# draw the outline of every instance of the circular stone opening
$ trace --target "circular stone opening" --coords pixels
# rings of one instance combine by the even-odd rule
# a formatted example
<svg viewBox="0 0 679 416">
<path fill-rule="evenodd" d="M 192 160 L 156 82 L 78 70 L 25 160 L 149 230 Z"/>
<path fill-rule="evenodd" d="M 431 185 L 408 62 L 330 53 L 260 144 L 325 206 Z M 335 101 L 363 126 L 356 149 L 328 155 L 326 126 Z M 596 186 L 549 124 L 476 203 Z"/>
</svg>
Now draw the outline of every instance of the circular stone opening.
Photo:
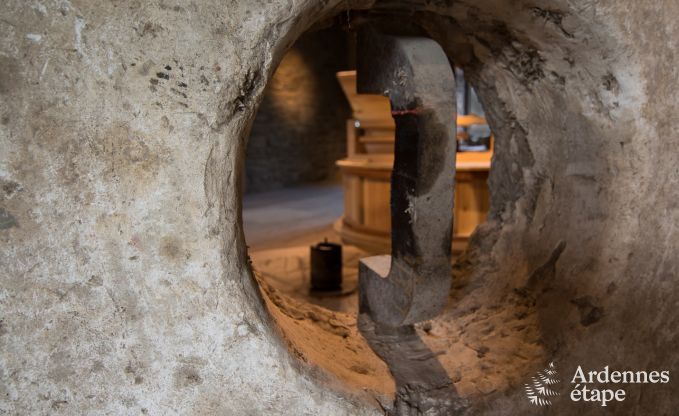
<svg viewBox="0 0 679 416">
<path fill-rule="evenodd" d="M 558 234 L 561 221 L 549 207 L 558 199 L 545 185 L 544 171 L 561 167 L 539 165 L 535 159 L 552 160 L 560 150 L 555 142 L 559 137 L 551 122 L 564 121 L 553 112 L 530 115 L 529 111 L 566 105 L 564 85 L 570 77 L 590 86 L 599 81 L 591 73 L 585 77 L 574 68 L 576 61 L 592 67 L 586 56 L 571 50 L 572 36 L 554 17 L 556 12 L 546 14 L 535 8 L 517 14 L 512 8 L 489 2 L 484 10 L 460 3 L 450 6 L 413 6 L 404 11 L 402 3 L 392 6 L 388 3 L 372 10 L 342 12 L 337 19 L 347 26 L 373 25 L 395 32 L 416 33 L 437 40 L 451 61 L 461 67 L 478 94 L 495 137 L 493 167 L 489 181 L 491 202 L 487 222 L 478 228 L 465 251 L 453 267 L 453 284 L 447 308 L 436 319 L 415 325 L 415 335 L 420 342 L 422 352 L 435 359 L 457 394 L 479 408 L 491 395 L 521 394 L 521 383 L 546 360 L 548 347 L 552 357 L 557 346 L 544 344 L 545 322 L 554 323 L 554 316 L 540 312 L 541 304 L 536 297 L 544 279 L 555 274 L 555 266 L 566 246 Z M 366 391 L 388 409 L 394 393 L 399 406 L 399 394 L 419 368 L 396 368 L 376 355 L 358 331 L 354 314 L 330 310 L 280 294 L 258 274 L 255 263 L 255 273 L 269 310 L 294 355 L 355 391 Z M 529 126 L 550 142 L 539 146 L 529 141 Z M 577 90 L 569 108 L 578 109 L 587 94 Z M 579 126 L 598 131 L 591 120 L 574 115 Z M 552 310 L 571 311 L 561 303 Z M 400 405 L 418 407 L 401 400 Z M 560 45 L 546 51 L 546 45 Z M 577 133 L 566 129 L 568 136 Z M 574 193 L 566 189 L 565 197 Z"/>
<path fill-rule="evenodd" d="M 244 225 L 253 269 L 276 321 L 295 353 L 310 363 L 326 370 L 352 387 L 386 398 L 395 393 L 395 385 L 388 366 L 374 353 L 357 330 L 358 301 L 357 297 L 358 259 L 390 252 L 390 222 L 389 193 L 395 129 L 387 97 L 356 95 L 355 55 L 356 37 L 344 19 L 336 19 L 331 26 L 302 35 L 283 58 L 267 87 L 248 142 L 245 169 Z M 482 104 L 459 66 L 454 66 L 457 86 L 458 146 L 455 223 L 452 251 L 456 259 L 462 255 L 476 226 L 485 221 L 489 204 L 487 181 L 494 140 L 486 123 Z M 311 289 L 309 247 L 325 239 L 342 243 L 344 258 L 343 289 L 338 293 L 316 292 Z M 421 325 L 422 338 L 428 343 L 437 338 L 450 342 L 448 331 L 458 332 L 459 328 L 427 322 Z M 446 345 L 448 353 L 461 357 L 479 352 L 468 348 L 466 355 Z M 360 14 L 357 18 L 361 25 L 370 24 L 371 16 Z M 460 372 L 457 367 L 452 373 L 455 382 Z M 381 25 L 382 15 L 374 18 Z"/>
</svg>

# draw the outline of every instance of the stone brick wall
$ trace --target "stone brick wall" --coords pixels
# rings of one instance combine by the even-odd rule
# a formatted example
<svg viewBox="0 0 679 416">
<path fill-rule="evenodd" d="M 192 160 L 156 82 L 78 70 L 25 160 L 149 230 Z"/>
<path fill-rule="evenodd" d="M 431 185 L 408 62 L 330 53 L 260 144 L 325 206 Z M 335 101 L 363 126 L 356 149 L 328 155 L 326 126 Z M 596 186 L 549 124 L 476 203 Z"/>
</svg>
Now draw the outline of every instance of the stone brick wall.
<svg viewBox="0 0 679 416">
<path fill-rule="evenodd" d="M 277 189 L 305 182 L 320 181 L 333 177 L 337 172 L 335 161 L 346 155 L 345 121 L 351 114 L 350 107 L 335 77 L 337 71 L 348 69 L 347 34 L 340 29 L 331 28 L 309 33 L 300 38 L 283 59 L 267 88 L 253 125 L 247 148 L 245 190 L 249 193 Z"/>
</svg>

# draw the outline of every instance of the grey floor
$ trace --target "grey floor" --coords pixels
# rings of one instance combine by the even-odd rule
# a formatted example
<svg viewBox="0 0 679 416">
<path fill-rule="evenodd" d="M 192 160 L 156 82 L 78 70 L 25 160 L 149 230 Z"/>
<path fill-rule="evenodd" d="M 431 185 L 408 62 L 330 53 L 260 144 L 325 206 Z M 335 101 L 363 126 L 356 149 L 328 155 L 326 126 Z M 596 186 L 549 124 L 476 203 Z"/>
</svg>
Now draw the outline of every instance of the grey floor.
<svg viewBox="0 0 679 416">
<path fill-rule="evenodd" d="M 248 245 L 251 249 L 274 248 L 287 247 L 301 239 L 305 242 L 312 242 L 314 236 L 326 233 L 329 240 L 335 240 L 337 236 L 332 229 L 333 222 L 340 218 L 343 212 L 343 195 L 341 185 L 332 183 L 319 183 L 267 192 L 245 195 L 243 205 L 244 228 Z"/>
<path fill-rule="evenodd" d="M 324 240 L 340 243 L 341 240 L 333 228 L 333 224 L 343 214 L 343 196 L 340 184 L 320 183 L 249 195 L 245 195 L 243 208 L 244 226 L 249 255 L 258 274 L 277 290 L 294 298 L 338 311 L 353 312 L 357 311 L 357 300 L 356 291 L 359 259 L 368 254 L 355 247 L 343 244 L 343 289 L 341 293 L 329 294 L 309 293 L 309 246 Z"/>
</svg>

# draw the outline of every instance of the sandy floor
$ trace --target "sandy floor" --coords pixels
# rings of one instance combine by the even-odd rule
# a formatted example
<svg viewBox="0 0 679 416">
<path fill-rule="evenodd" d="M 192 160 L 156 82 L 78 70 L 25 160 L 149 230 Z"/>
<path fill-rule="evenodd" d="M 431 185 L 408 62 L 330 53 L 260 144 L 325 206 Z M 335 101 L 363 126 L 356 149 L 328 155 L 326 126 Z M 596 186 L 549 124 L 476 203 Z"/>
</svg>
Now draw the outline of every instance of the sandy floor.
<svg viewBox="0 0 679 416">
<path fill-rule="evenodd" d="M 343 198 L 341 186 L 337 184 L 313 184 L 305 186 L 270 192 L 248 195 L 244 198 L 244 226 L 252 263 L 259 276 L 273 288 L 281 293 L 301 301 L 324 307 L 336 311 L 356 313 L 358 308 L 357 298 L 358 260 L 370 254 L 354 246 L 343 245 L 343 280 L 342 291 L 338 293 L 310 293 L 309 247 L 325 239 L 333 242 L 342 243 L 331 225 L 342 215 L 343 205 Z"/>
<path fill-rule="evenodd" d="M 358 259 L 370 254 L 344 244 L 344 296 L 319 296 L 309 292 L 309 246 L 325 239 L 340 242 L 331 225 L 342 213 L 342 195 L 340 186 L 323 184 L 247 196 L 244 202 L 245 232 L 254 269 L 269 309 L 285 337 L 292 353 L 313 367 L 323 369 L 329 380 L 338 380 L 341 386 L 365 392 L 383 404 L 392 401 L 395 389 L 394 381 L 385 363 L 377 357 L 357 328 L 357 297 L 356 288 Z M 448 307 L 434 320 L 416 325 L 417 335 L 427 350 L 442 366 L 447 377 L 462 397 L 500 395 L 512 386 L 516 388 L 532 369 L 530 363 L 540 362 L 543 353 L 533 301 L 513 292 L 507 295 L 497 291 L 485 277 L 492 269 L 497 267 L 488 256 L 472 257 L 462 254 L 463 272 L 453 270 L 453 286 Z"/>
</svg>

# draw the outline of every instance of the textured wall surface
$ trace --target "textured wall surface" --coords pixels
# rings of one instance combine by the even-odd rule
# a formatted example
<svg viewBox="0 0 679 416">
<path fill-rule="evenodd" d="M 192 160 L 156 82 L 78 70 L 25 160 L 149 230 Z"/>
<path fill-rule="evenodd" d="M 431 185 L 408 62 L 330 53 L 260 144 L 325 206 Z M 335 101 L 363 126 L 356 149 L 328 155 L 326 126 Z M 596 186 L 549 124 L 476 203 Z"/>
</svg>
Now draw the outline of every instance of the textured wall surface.
<svg viewBox="0 0 679 416">
<path fill-rule="evenodd" d="M 319 181 L 334 177 L 337 173 L 335 162 L 346 155 L 346 119 L 351 116 L 350 108 L 335 76 L 337 71 L 348 69 L 348 36 L 342 29 L 336 28 L 310 32 L 299 39 L 283 58 L 267 87 L 253 124 L 246 151 L 246 163 L 245 192 L 253 192 L 276 189 L 305 182 Z"/>
<path fill-rule="evenodd" d="M 368 8 L 370 1 L 114 2 L 100 0 L 27 3 L 11 0 L 3 3 L 0 32 L 0 409 L 9 414 L 379 414 L 380 408 L 356 391 L 348 391 L 304 355 L 304 339 L 284 341 L 264 305 L 249 270 L 239 214 L 246 136 L 268 79 L 286 50 L 307 27 L 348 7 Z M 679 173 L 675 159 L 679 118 L 676 112 L 679 58 L 676 53 L 678 3 L 657 1 L 581 0 L 543 2 L 482 0 L 471 2 L 380 1 L 383 8 L 418 10 L 404 15 L 425 27 L 465 69 L 481 97 L 498 140 L 491 178 L 492 220 L 477 233 L 468 256 L 457 266 L 450 310 L 432 328 L 463 322 L 462 332 L 495 333 L 535 330 L 545 360 L 556 359 L 566 375 L 576 366 L 679 370 L 677 348 L 677 278 Z M 509 344 L 502 350 L 484 350 L 453 379 L 470 386 L 470 414 L 527 414 L 522 375 L 486 363 L 503 358 L 531 371 L 545 363 L 521 361 L 522 351 Z M 637 385 L 628 389 L 628 401 L 609 407 L 611 414 L 672 414 L 679 398 L 657 385 Z M 523 327 L 478 326 L 518 304 Z M 601 414 L 600 408 L 579 406 L 564 399 L 543 414 Z M 491 375 L 503 388 L 485 388 Z M 338 358 L 351 351 L 334 350 Z"/>
<path fill-rule="evenodd" d="M 312 382 L 292 359 L 266 322 L 248 275 L 239 220 L 237 179 L 243 170 L 244 134 L 273 65 L 296 35 L 284 36 L 292 26 L 306 26 L 304 8 L 319 9 L 311 3 L 217 2 L 119 2 L 99 1 L 46 3 L 15 1 L 3 3 L 0 43 L 0 179 L 2 183 L 1 268 L 0 409 L 8 414 L 275 414 L 286 408 L 299 414 L 360 414 L 367 409 Z"/>
</svg>

